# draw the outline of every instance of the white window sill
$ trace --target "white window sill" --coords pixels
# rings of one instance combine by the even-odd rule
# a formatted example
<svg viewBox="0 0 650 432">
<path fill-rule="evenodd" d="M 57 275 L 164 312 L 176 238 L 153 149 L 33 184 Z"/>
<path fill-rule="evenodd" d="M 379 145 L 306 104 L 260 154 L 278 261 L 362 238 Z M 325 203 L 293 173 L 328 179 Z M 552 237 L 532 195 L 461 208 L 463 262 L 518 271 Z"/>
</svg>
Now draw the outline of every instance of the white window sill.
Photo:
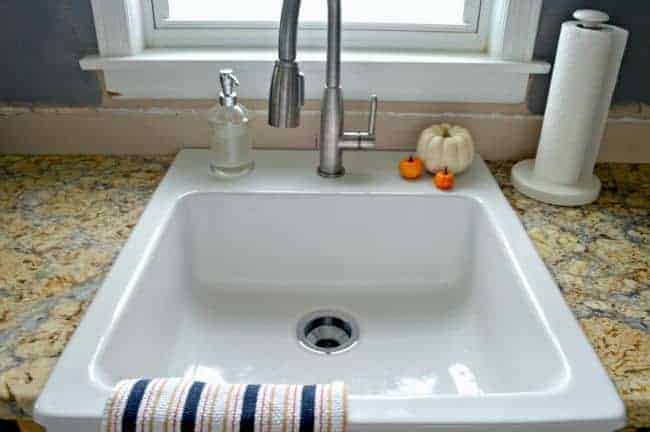
<svg viewBox="0 0 650 432">
<path fill-rule="evenodd" d="M 342 85 L 347 99 L 356 100 L 366 99 L 370 93 L 377 93 L 381 100 L 416 101 L 478 102 L 521 103 L 525 97 L 529 74 L 547 74 L 551 66 L 545 62 L 525 62 L 494 59 L 485 54 L 436 53 L 411 51 L 389 51 L 347 50 L 342 53 Z M 250 49 L 147 49 L 136 55 L 121 57 L 88 56 L 79 61 L 83 70 L 104 70 L 107 91 L 116 97 L 132 99 L 201 99 L 214 98 L 217 92 L 218 70 L 227 67 L 234 69 L 242 84 L 240 96 L 251 99 L 266 99 L 273 64 L 278 56 L 276 50 Z M 325 57 L 323 50 L 300 50 L 298 60 L 306 77 L 306 96 L 310 99 L 320 99 L 324 81 Z"/>
</svg>

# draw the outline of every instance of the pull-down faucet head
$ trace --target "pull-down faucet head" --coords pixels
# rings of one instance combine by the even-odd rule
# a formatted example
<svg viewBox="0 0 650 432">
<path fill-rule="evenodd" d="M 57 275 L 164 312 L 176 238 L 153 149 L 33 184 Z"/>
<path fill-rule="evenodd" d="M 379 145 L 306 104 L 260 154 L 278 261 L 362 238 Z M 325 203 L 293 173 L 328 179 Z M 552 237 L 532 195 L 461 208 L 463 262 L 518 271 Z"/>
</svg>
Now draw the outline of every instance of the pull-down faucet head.
<svg viewBox="0 0 650 432">
<path fill-rule="evenodd" d="M 300 0 L 284 0 L 283 5 L 280 24 L 278 50 L 278 60 L 275 64 L 272 77 L 269 96 L 269 111 L 268 124 L 274 127 L 287 128 L 299 127 L 300 122 L 300 110 L 304 102 L 304 78 L 296 61 L 296 49 Z"/>
<path fill-rule="evenodd" d="M 277 60 L 275 65 L 272 77 L 269 98 L 269 114 L 268 121 L 269 125 L 279 128 L 297 128 L 300 124 L 300 116 L 301 106 L 304 105 L 304 76 L 299 70 L 298 64 L 294 61 L 286 62 L 288 61 Z"/>
</svg>

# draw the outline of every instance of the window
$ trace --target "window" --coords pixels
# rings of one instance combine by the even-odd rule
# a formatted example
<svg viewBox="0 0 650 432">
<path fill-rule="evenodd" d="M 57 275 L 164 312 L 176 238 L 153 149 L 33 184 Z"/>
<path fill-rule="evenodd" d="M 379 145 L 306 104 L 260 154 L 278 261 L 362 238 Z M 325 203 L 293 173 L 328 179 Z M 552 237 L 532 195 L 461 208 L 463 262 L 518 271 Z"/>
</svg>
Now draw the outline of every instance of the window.
<svg viewBox="0 0 650 432">
<path fill-rule="evenodd" d="M 379 23 L 391 26 L 410 25 L 414 24 L 427 26 L 436 24 L 452 26 L 462 26 L 469 24 L 475 27 L 478 1 L 451 0 L 440 2 L 425 2 L 421 0 L 402 0 L 399 10 L 395 10 L 395 3 L 387 1 L 356 0 L 351 2 L 344 3 L 343 20 L 354 25 Z M 152 0 L 156 12 L 158 25 L 163 26 L 174 22 L 184 27 L 198 23 L 202 25 L 217 26 L 221 23 L 235 23 L 247 22 L 257 24 L 261 23 L 273 25 L 280 19 L 281 0 L 256 0 L 232 2 L 225 8 L 222 3 L 212 0 Z M 301 6 L 301 18 L 308 23 L 325 24 L 327 1 L 305 1 Z M 469 9 L 473 14 L 468 23 L 464 14 Z"/>
<path fill-rule="evenodd" d="M 342 0 L 343 34 L 342 75 L 346 99 L 366 100 L 368 93 L 377 92 L 382 100 L 519 103 L 524 100 L 530 73 L 548 73 L 549 64 L 531 61 L 542 0 Z M 81 59 L 81 67 L 87 70 L 102 70 L 107 91 L 115 97 L 130 98 L 212 98 L 215 94 L 217 69 L 225 67 L 235 68 L 244 86 L 241 93 L 245 98 L 266 99 L 273 62 L 277 59 L 276 49 L 282 0 L 91 0 L 100 54 Z M 320 99 L 325 63 L 327 0 L 302 0 L 298 60 L 306 77 L 306 97 Z"/>
<path fill-rule="evenodd" d="M 342 0 L 342 12 L 344 25 L 343 42 L 346 48 L 382 48 L 441 49 L 459 51 L 479 51 L 484 46 L 491 0 L 448 0 L 438 1 L 416 0 L 401 0 L 397 9 L 393 1 L 361 0 L 346 1 Z M 241 0 L 227 3 L 227 7 L 219 0 L 151 0 L 151 16 L 147 16 L 148 28 L 147 36 L 153 47 L 206 46 L 272 47 L 276 42 L 283 0 Z M 305 0 L 301 2 L 300 24 L 301 32 L 300 47 L 325 47 L 327 0 Z"/>
</svg>

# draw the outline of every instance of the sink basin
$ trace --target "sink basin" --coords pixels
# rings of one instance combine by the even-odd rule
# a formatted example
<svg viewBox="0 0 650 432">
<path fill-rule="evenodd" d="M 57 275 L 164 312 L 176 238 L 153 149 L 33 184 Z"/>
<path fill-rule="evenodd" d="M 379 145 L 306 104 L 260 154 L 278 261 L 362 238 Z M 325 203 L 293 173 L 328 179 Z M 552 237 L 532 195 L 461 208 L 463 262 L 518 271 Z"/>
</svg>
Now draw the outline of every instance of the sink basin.
<svg viewBox="0 0 650 432">
<path fill-rule="evenodd" d="M 314 173 L 318 154 L 308 151 L 258 151 L 256 170 L 247 177 L 225 182 L 208 177 L 205 150 L 182 150 L 154 196 L 53 373 L 35 408 L 35 418 L 51 432 L 97 431 L 105 399 L 117 380 L 143 376 L 188 376 L 243 383 L 320 383 L 344 379 L 350 390 L 349 415 L 350 431 L 462 430 L 467 431 L 612 431 L 626 424 L 623 404 L 523 229 L 482 160 L 477 158 L 469 171 L 458 177 L 454 192 L 438 192 L 428 179 L 409 183 L 396 176 L 396 163 L 403 155 L 393 152 L 346 154 L 347 176 L 336 180 L 321 179 Z M 315 345 L 310 350 L 300 338 L 316 327 L 305 324 L 310 316 L 342 316 L 319 323 L 338 323 L 334 334 L 318 328 L 310 336 Z M 320 353 L 319 346 L 337 348 L 337 337 L 352 337 L 356 339 L 340 353 Z"/>
</svg>

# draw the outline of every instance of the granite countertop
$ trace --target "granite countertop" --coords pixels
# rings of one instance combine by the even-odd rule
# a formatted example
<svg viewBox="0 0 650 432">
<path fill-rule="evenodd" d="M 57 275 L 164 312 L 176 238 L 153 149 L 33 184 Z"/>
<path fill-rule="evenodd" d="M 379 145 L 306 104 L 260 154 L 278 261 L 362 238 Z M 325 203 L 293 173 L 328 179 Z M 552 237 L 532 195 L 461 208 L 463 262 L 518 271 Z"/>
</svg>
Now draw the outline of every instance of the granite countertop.
<svg viewBox="0 0 650 432">
<path fill-rule="evenodd" d="M 0 156 L 0 418 L 30 418 L 35 401 L 58 357 L 77 326 L 88 304 L 172 160 L 172 156 L 138 157 L 77 156 L 71 157 L 18 156 Z M 508 179 L 511 163 L 489 163 L 505 194 L 525 225 L 528 232 L 625 401 L 631 424 L 640 427 L 650 427 L 650 165 L 600 164 L 596 170 L 605 188 L 596 204 L 574 209 L 545 205 L 527 198 L 513 190 Z"/>
</svg>

